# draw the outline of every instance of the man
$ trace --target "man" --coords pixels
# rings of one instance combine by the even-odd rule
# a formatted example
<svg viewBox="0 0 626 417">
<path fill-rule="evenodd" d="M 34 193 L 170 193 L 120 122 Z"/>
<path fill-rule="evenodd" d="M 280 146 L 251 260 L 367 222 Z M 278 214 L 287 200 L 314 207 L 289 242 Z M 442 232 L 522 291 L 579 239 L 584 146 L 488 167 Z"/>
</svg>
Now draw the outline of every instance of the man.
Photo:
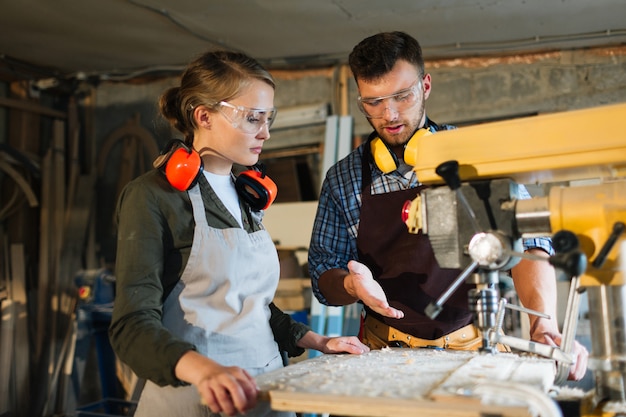
<svg viewBox="0 0 626 417">
<path fill-rule="evenodd" d="M 309 251 L 309 269 L 314 293 L 321 303 L 329 305 L 346 305 L 359 301 L 363 304 L 366 315 L 362 330 L 363 341 L 374 349 L 389 345 L 410 347 L 431 346 L 455 349 L 477 349 L 481 343 L 480 335 L 472 324 L 472 313 L 468 310 L 467 293 L 462 286 L 449 299 L 435 320 L 424 315 L 424 308 L 441 295 L 461 271 L 439 268 L 427 237 L 409 233 L 400 218 L 402 203 L 413 198 L 422 187 L 411 166 L 404 161 L 404 152 L 424 131 L 433 132 L 455 128 L 448 125 L 438 125 L 426 116 L 425 103 L 431 92 L 431 75 L 426 73 L 419 43 L 412 37 L 402 32 L 378 33 L 365 39 L 353 49 L 348 60 L 359 91 L 358 105 L 374 130 L 369 139 L 328 171 L 322 188 Z M 531 340 L 556 346 L 560 344 L 561 338 L 556 317 L 556 280 L 554 271 L 549 263 L 524 259 L 511 270 L 518 296 L 525 307 L 549 314 L 551 319 L 530 316 Z M 575 362 L 570 368 L 569 379 L 579 380 L 585 375 L 588 353 L 582 345 L 575 343 L 573 354 Z M 549 239 L 533 239 L 524 241 L 528 253 L 546 256 L 552 252 Z"/>
</svg>

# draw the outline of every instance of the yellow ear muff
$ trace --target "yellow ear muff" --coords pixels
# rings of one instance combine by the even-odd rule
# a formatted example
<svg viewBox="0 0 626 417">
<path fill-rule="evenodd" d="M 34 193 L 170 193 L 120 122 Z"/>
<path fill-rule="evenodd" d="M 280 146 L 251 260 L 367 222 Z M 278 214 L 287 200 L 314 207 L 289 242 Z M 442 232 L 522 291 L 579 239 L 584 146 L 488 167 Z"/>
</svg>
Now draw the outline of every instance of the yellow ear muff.
<svg viewBox="0 0 626 417">
<path fill-rule="evenodd" d="M 389 173 L 398 168 L 398 164 L 396 156 L 392 153 L 384 142 L 380 138 L 376 137 L 370 143 L 371 153 L 378 168 L 385 173 Z M 405 163 L 411 166 L 414 166 L 417 158 L 417 148 L 421 137 L 433 134 L 428 128 L 422 128 L 417 130 L 411 138 L 406 144 L 403 156 Z"/>
<path fill-rule="evenodd" d="M 417 130 L 406 145 L 403 156 L 405 163 L 411 166 L 416 166 L 418 146 L 420 138 L 433 134 L 430 130 L 425 128 L 422 128 Z"/>
<path fill-rule="evenodd" d="M 378 168 L 385 173 L 389 173 L 397 168 L 397 162 L 394 154 L 389 150 L 387 146 L 380 138 L 376 137 L 371 142 L 371 153 Z"/>
</svg>

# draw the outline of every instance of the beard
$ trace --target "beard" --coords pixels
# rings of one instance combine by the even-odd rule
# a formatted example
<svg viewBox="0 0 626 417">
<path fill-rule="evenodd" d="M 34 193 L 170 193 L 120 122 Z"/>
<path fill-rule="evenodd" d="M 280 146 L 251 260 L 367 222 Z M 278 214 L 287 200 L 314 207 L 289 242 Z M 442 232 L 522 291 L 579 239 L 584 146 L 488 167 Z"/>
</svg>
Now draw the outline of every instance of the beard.
<svg viewBox="0 0 626 417">
<path fill-rule="evenodd" d="M 418 106 L 414 107 L 407 116 L 401 115 L 402 118 L 397 119 L 397 121 L 389 122 L 379 119 L 380 123 L 381 124 L 375 125 L 370 118 L 368 121 L 379 137 L 390 147 L 398 147 L 406 145 L 413 135 L 421 126 L 425 113 L 425 100 L 422 99 Z M 405 127 L 397 134 L 390 133 L 384 128 L 402 125 Z"/>
</svg>

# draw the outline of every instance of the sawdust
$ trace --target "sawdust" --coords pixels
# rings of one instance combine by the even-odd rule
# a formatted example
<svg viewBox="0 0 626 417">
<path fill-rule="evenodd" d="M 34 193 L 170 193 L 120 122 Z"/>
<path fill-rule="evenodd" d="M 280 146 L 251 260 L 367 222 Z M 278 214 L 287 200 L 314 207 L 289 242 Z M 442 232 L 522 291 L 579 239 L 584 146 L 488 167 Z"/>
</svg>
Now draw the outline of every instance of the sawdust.
<svg viewBox="0 0 626 417">
<path fill-rule="evenodd" d="M 279 391 L 353 397 L 357 396 L 379 398 L 426 399 L 448 395 L 463 395 L 471 392 L 480 381 L 524 383 L 546 392 L 551 387 L 555 370 L 553 361 L 532 357 L 522 357 L 510 353 L 487 354 L 463 351 L 445 351 L 429 349 L 404 349 L 386 348 L 361 355 L 327 355 L 303 361 L 274 372 L 259 376 L 256 380 L 262 391 L 280 390 Z"/>
</svg>

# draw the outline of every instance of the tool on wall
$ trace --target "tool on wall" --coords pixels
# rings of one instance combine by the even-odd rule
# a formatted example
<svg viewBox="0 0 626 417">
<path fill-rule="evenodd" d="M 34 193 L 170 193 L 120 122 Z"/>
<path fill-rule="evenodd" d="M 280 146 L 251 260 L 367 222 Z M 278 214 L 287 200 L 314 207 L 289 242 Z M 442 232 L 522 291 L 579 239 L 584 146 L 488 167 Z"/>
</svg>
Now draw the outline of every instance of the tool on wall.
<svg viewBox="0 0 626 417">
<path fill-rule="evenodd" d="M 97 163 L 98 177 L 103 179 L 114 148 L 120 147 L 118 176 L 117 181 L 115 199 L 116 200 L 124 186 L 135 177 L 145 172 L 151 168 L 149 163 L 146 163 L 146 156 L 151 160 L 159 154 L 159 148 L 155 139 L 151 133 L 141 125 L 139 114 L 135 114 L 130 118 L 121 126 L 112 131 L 104 140 L 100 150 Z"/>
<path fill-rule="evenodd" d="M 3 202 L 0 206 L 0 222 L 6 218 L 16 210 L 18 210 L 22 207 L 23 199 L 19 198 L 21 193 L 30 207 L 35 207 L 39 205 L 39 200 L 33 188 L 32 177 L 39 177 L 40 173 L 38 167 L 27 157 L 20 152 L 8 145 L 0 143 L 0 171 L 8 176 L 16 185 L 14 193 L 10 196 L 3 196 Z M 24 175 L 19 168 L 19 166 L 24 167 L 27 175 Z"/>
</svg>

